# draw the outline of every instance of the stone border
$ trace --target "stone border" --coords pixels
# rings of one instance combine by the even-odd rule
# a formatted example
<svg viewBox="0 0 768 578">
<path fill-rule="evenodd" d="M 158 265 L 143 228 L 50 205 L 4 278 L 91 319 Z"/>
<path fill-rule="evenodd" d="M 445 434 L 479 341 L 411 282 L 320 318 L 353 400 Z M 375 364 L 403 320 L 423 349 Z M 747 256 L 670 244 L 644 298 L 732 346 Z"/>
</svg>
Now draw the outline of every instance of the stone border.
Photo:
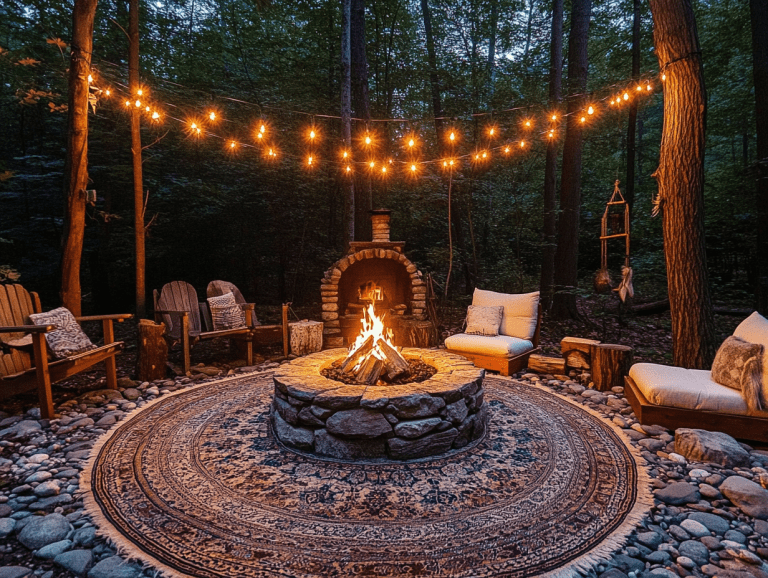
<svg viewBox="0 0 768 578">
<path fill-rule="evenodd" d="M 339 347 L 343 345 L 339 316 L 341 306 L 338 302 L 339 282 L 343 274 L 353 263 L 369 259 L 387 259 L 399 262 L 405 268 L 411 279 L 411 289 L 412 299 L 410 306 L 414 319 L 422 321 L 427 319 L 426 302 L 427 287 L 417 266 L 402 253 L 402 246 L 394 249 L 374 248 L 366 248 L 347 255 L 332 265 L 325 273 L 321 283 L 322 317 L 324 324 L 324 339 L 326 347 Z"/>
<path fill-rule="evenodd" d="M 463 357 L 440 350 L 405 348 L 402 352 L 406 358 L 419 359 L 437 369 L 437 374 L 424 382 L 387 386 L 348 385 L 325 377 L 319 372 L 347 354 L 346 349 L 333 349 L 310 355 L 279 366 L 274 375 L 275 392 L 270 414 L 275 435 L 285 446 L 302 452 L 344 461 L 374 460 L 406 460 L 442 455 L 449 451 L 466 447 L 485 435 L 488 419 L 482 383 L 486 372 Z"/>
</svg>

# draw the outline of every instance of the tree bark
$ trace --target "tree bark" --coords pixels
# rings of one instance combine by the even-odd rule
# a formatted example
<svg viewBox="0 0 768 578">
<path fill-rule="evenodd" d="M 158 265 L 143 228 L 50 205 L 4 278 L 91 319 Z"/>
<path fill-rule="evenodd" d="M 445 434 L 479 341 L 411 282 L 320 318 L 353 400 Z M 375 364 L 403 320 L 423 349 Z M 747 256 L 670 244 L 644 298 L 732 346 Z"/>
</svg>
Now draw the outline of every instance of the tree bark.
<svg viewBox="0 0 768 578">
<path fill-rule="evenodd" d="M 552 317 L 562 319 L 578 317 L 575 291 L 578 284 L 578 251 L 580 208 L 581 197 L 580 192 L 582 141 L 582 127 L 579 114 L 585 107 L 585 97 L 588 62 L 587 46 L 591 8 L 591 0 L 573 0 L 568 51 L 568 98 L 566 130 L 563 152 L 561 178 L 560 213 L 554 274 L 554 290 L 552 308 Z"/>
<path fill-rule="evenodd" d="M 637 98 L 633 98 L 630 104 L 627 134 L 627 173 L 625 191 L 625 199 L 629 207 L 630 219 L 632 215 L 635 196 L 635 159 L 636 131 L 639 102 Z M 638 81 L 640 74 L 640 12 L 641 0 L 633 0 L 632 57 L 632 76 L 633 80 Z"/>
<path fill-rule="evenodd" d="M 705 139 L 706 98 L 700 51 L 695 20 L 690 0 L 650 0 L 654 24 L 654 42 L 660 70 L 666 77 L 664 84 L 664 122 L 660 152 L 659 166 L 653 176 L 657 179 L 663 215 L 662 223 L 673 339 L 673 364 L 688 368 L 708 368 L 714 356 L 713 312 L 709 291 L 705 249 L 703 196 Z"/>
<path fill-rule="evenodd" d="M 80 274 L 85 224 L 86 190 L 88 182 L 88 108 L 89 86 L 88 77 L 91 71 L 91 59 L 93 39 L 93 29 L 97 0 L 75 0 L 73 12 L 73 34 L 72 38 L 69 77 L 67 151 L 65 171 L 65 209 L 63 239 L 61 294 L 62 303 L 76 316 L 81 316 L 81 293 Z"/>
<path fill-rule="evenodd" d="M 437 61 L 432 30 L 431 15 L 428 0 L 421 0 L 421 5 L 425 31 L 429 71 L 433 113 L 435 120 L 435 127 L 437 142 L 440 148 L 444 145 L 440 85 L 437 67 Z"/>
<path fill-rule="evenodd" d="M 540 286 L 541 301 L 543 310 L 549 311 L 552 299 L 555 254 L 556 248 L 556 222 L 557 218 L 556 209 L 556 192 L 558 145 L 556 139 L 550 139 L 547 144 L 543 201 L 543 236 L 542 259 Z M 563 10 L 563 0 L 553 0 L 550 60 L 549 103 L 551 111 L 560 107 L 562 86 Z"/>
<path fill-rule="evenodd" d="M 365 0 L 351 0 L 351 12 L 350 23 L 352 100 L 355 117 L 362 120 L 368 125 L 370 121 L 370 110 L 368 86 L 368 64 L 366 54 L 365 12 Z M 366 176 L 360 175 L 355 184 L 355 240 L 370 240 L 370 227 L 366 226 L 369 219 L 369 212 L 372 208 L 372 192 L 370 179 Z"/>
<path fill-rule="evenodd" d="M 341 67 L 342 76 L 341 83 L 341 100 L 342 134 L 345 149 L 352 153 L 351 108 L 351 0 L 343 0 L 341 46 L 342 50 Z M 345 174 L 345 179 L 343 187 L 344 197 L 345 246 L 350 242 L 355 240 L 355 190 L 353 176 Z"/>
<path fill-rule="evenodd" d="M 145 205 L 143 186 L 141 130 L 141 118 L 142 108 L 134 106 L 131 109 L 131 143 L 133 175 L 134 211 L 135 264 L 135 293 L 137 318 L 145 318 L 146 310 L 146 302 L 145 273 L 146 269 L 145 254 L 145 225 L 144 221 Z M 139 11 L 138 0 L 130 0 L 129 7 L 129 35 L 130 39 L 129 58 L 129 90 L 133 99 L 141 98 L 137 94 L 140 88 L 139 79 Z"/>
<path fill-rule="evenodd" d="M 758 278 L 756 292 L 757 309 L 764 314 L 768 311 L 768 113 L 768 0 L 750 0 L 751 27 L 752 31 L 753 72 L 756 112 L 756 141 L 757 163 L 756 179 L 757 197 L 757 242 Z"/>
</svg>

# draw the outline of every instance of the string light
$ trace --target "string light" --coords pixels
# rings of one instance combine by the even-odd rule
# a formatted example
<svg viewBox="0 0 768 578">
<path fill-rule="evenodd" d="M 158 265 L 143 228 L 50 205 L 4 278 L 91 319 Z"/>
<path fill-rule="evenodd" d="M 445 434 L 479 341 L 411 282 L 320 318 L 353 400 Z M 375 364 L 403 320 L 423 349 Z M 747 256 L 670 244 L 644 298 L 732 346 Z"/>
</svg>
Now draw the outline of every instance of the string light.
<svg viewBox="0 0 768 578">
<path fill-rule="evenodd" d="M 345 150 L 342 153 L 342 157 L 343 159 L 347 159 L 349 156 L 349 152 Z"/>
<path fill-rule="evenodd" d="M 229 147 L 232 151 L 233 150 L 237 147 L 237 145 L 235 141 L 231 141 L 229 145 Z"/>
<path fill-rule="evenodd" d="M 554 131 L 552 130 L 550 130 L 548 134 L 548 138 L 553 138 L 554 136 Z"/>
<path fill-rule="evenodd" d="M 646 87 L 646 91 L 651 91 L 652 89 L 651 85 L 649 84 L 647 84 Z"/>
<path fill-rule="evenodd" d="M 511 147 L 507 146 L 504 148 L 504 152 L 507 154 L 509 154 L 511 149 L 509 148 Z"/>
<path fill-rule="evenodd" d="M 143 94 L 143 91 L 140 87 L 137 91 L 137 95 L 140 96 L 144 95 Z"/>
<path fill-rule="evenodd" d="M 643 90 L 641 86 L 639 85 L 637 85 L 636 90 L 639 92 Z"/>
<path fill-rule="evenodd" d="M 128 108 L 131 104 L 130 100 L 126 100 L 125 103 L 125 104 Z"/>
<path fill-rule="evenodd" d="M 552 122 L 557 120 L 557 116 L 558 115 L 554 114 L 551 117 Z"/>
<path fill-rule="evenodd" d="M 348 164 L 345 169 L 346 172 L 349 173 L 350 173 L 352 169 L 351 168 Z"/>
<path fill-rule="evenodd" d="M 532 125 L 530 120 L 526 120 L 525 125 L 526 128 L 531 128 Z"/>
<path fill-rule="evenodd" d="M 311 166 L 312 166 L 313 162 L 313 156 L 310 155 L 308 158 L 308 165 Z"/>
<path fill-rule="evenodd" d="M 454 132 L 452 130 L 449 135 L 449 140 L 452 142 L 454 142 L 456 138 L 456 136 Z"/>
<path fill-rule="evenodd" d="M 153 111 L 151 118 L 156 121 L 160 119 L 160 116 L 158 112 L 156 110 L 154 113 Z"/>
<path fill-rule="evenodd" d="M 93 82 L 93 76 L 89 74 L 88 77 L 88 82 L 89 84 Z"/>
<path fill-rule="evenodd" d="M 661 79 L 663 81 L 667 80 L 666 79 L 666 74 L 662 74 Z"/>
<path fill-rule="evenodd" d="M 413 148 L 415 145 L 415 141 L 413 137 L 411 137 L 408 142 L 408 144 L 409 148 Z"/>
<path fill-rule="evenodd" d="M 150 111 L 150 107 L 148 106 L 146 106 L 145 110 L 148 114 Z"/>
<path fill-rule="evenodd" d="M 141 101 L 137 99 L 135 102 L 135 106 L 138 108 L 140 108 L 142 103 L 141 102 Z"/>
<path fill-rule="evenodd" d="M 387 172 L 387 168 L 386 166 L 382 166 L 381 172 L 384 174 L 388 173 Z"/>
<path fill-rule="evenodd" d="M 410 169 L 412 173 L 415 173 L 417 171 L 417 167 L 416 164 L 411 164 Z"/>
<path fill-rule="evenodd" d="M 629 95 L 626 91 L 623 96 L 623 98 L 626 102 L 629 98 Z"/>
<path fill-rule="evenodd" d="M 111 95 L 111 93 L 110 89 L 106 89 L 105 93 L 107 97 Z"/>
<path fill-rule="evenodd" d="M 215 121 L 217 117 L 215 111 L 210 111 L 208 116 L 211 121 Z"/>
<path fill-rule="evenodd" d="M 374 161 L 370 161 L 369 166 L 372 170 L 375 166 L 375 162 Z"/>
<path fill-rule="evenodd" d="M 488 130 L 488 133 L 490 137 L 494 137 L 496 132 L 496 128 L 495 126 L 491 126 Z"/>
<path fill-rule="evenodd" d="M 594 114 L 595 110 L 594 110 L 593 106 L 589 106 L 587 111 L 589 115 L 590 115 Z"/>
<path fill-rule="evenodd" d="M 520 147 L 523 148 L 524 148 L 526 144 L 525 141 L 521 140 L 520 143 Z"/>
<path fill-rule="evenodd" d="M 583 123 L 586 121 L 586 117 L 582 116 L 580 119 L 580 122 Z"/>
<path fill-rule="evenodd" d="M 371 145 L 372 141 L 370 135 L 366 134 L 364 141 L 366 145 Z"/>
<path fill-rule="evenodd" d="M 312 141 L 316 136 L 316 134 L 314 130 L 310 130 L 309 137 Z"/>
</svg>

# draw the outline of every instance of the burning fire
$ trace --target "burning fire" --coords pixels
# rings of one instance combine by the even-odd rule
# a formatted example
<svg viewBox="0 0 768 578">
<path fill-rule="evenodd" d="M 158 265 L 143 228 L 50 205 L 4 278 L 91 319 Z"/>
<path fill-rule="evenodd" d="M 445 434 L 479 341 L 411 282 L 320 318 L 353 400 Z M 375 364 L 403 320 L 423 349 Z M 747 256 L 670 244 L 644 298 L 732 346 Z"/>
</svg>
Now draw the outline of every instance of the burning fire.
<svg viewBox="0 0 768 578">
<path fill-rule="evenodd" d="M 380 344 L 382 340 L 393 349 L 395 348 L 393 341 L 394 335 L 392 330 L 384 327 L 384 315 L 380 317 L 376 315 L 373 304 L 369 304 L 363 309 L 362 327 L 361 332 L 357 337 L 355 342 L 349 352 L 349 356 L 355 354 L 367 341 L 371 336 L 373 345 L 370 354 L 374 356 L 379 360 L 386 361 L 387 357 Z M 353 371 L 358 370 L 366 359 L 363 356 L 354 367 Z"/>
</svg>

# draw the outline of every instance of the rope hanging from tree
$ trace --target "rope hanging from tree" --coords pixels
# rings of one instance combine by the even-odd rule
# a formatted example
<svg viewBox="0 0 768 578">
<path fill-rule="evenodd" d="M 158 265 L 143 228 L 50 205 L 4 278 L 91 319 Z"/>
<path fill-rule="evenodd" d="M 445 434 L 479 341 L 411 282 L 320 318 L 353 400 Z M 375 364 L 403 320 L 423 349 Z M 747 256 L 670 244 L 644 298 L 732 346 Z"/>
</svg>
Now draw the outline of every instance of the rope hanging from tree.
<svg viewBox="0 0 768 578">
<path fill-rule="evenodd" d="M 601 248 L 601 267 L 595 275 L 594 284 L 595 289 L 598 293 L 617 292 L 622 302 L 634 296 L 633 283 L 633 272 L 630 266 L 630 230 L 629 207 L 619 188 L 619 180 L 615 180 L 613 193 L 607 204 L 601 222 L 601 232 L 600 236 Z M 608 240 L 625 238 L 625 256 L 624 263 L 621 269 L 622 273 L 622 279 L 618 286 L 614 288 L 608 268 Z"/>
</svg>

